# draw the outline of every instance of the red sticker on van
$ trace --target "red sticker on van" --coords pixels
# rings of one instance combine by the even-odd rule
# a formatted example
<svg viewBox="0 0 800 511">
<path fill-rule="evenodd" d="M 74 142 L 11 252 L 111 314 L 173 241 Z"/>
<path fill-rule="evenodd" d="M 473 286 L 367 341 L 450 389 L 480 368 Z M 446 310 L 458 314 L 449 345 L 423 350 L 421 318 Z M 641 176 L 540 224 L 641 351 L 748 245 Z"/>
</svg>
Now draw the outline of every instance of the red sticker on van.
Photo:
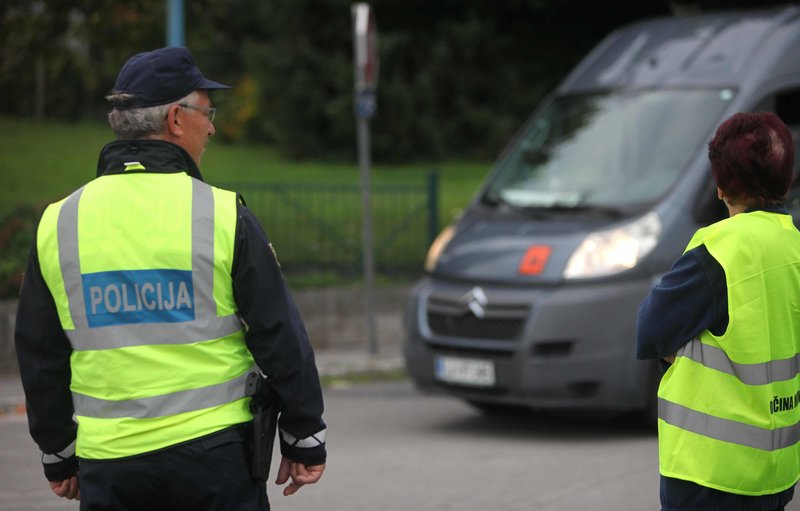
<svg viewBox="0 0 800 511">
<path fill-rule="evenodd" d="M 527 250 L 520 263 L 518 270 L 520 274 L 527 275 L 538 275 L 543 271 L 548 260 L 552 250 L 550 246 L 542 245 L 533 245 Z"/>
</svg>

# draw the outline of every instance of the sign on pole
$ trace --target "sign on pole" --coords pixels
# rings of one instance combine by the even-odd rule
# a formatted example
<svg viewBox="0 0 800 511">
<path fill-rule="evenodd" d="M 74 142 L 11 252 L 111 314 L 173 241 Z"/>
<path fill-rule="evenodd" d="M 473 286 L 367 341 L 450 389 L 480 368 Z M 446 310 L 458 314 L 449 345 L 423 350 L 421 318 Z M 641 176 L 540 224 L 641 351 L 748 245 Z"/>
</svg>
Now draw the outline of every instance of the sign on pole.
<svg viewBox="0 0 800 511">
<path fill-rule="evenodd" d="M 352 7 L 354 38 L 354 68 L 355 74 L 354 78 L 356 95 L 356 112 L 359 117 L 372 118 L 376 112 L 375 93 L 377 87 L 379 63 L 377 32 L 377 26 L 375 20 L 374 12 L 367 3 L 356 3 Z"/>
<path fill-rule="evenodd" d="M 357 3 L 352 6 L 354 20 L 356 73 L 356 88 L 376 88 L 378 79 L 378 69 L 377 28 L 373 11 L 367 3 Z"/>
<path fill-rule="evenodd" d="M 369 121 L 376 113 L 375 91 L 377 86 L 378 68 L 377 31 L 374 14 L 370 6 L 365 3 L 356 3 L 351 6 L 353 25 L 354 57 L 354 105 L 358 137 L 358 156 L 361 179 L 363 266 L 365 285 L 365 309 L 367 332 L 370 353 L 375 354 L 378 350 L 374 313 L 374 265 L 370 189 L 370 140 Z"/>
</svg>

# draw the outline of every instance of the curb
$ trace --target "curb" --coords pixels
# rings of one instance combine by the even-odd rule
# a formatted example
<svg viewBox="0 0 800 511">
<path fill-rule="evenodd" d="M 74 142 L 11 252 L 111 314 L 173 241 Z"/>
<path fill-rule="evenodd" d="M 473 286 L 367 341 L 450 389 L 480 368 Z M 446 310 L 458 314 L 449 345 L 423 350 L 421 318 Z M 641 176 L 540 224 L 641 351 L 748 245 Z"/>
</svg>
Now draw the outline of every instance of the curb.
<svg viewBox="0 0 800 511">
<path fill-rule="evenodd" d="M 315 354 L 318 370 L 321 377 L 331 377 L 355 374 L 370 374 L 390 372 L 395 372 L 405 368 L 404 360 L 396 346 L 375 354 L 369 353 L 366 349 L 338 350 L 320 350 Z"/>
</svg>

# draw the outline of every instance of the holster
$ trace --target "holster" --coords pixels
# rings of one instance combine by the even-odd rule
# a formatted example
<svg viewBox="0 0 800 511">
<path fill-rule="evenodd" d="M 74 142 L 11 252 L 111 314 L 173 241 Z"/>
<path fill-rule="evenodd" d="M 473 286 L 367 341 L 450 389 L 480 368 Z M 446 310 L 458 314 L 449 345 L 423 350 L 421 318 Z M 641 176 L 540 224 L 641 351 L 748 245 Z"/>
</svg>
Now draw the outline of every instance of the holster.
<svg viewBox="0 0 800 511">
<path fill-rule="evenodd" d="M 268 384 L 266 378 L 254 371 L 247 375 L 245 394 L 251 398 L 250 407 L 253 417 L 250 438 L 250 469 L 252 478 L 256 480 L 265 481 L 269 478 L 269 474 L 278 419 L 280 408 L 278 399 Z"/>
</svg>

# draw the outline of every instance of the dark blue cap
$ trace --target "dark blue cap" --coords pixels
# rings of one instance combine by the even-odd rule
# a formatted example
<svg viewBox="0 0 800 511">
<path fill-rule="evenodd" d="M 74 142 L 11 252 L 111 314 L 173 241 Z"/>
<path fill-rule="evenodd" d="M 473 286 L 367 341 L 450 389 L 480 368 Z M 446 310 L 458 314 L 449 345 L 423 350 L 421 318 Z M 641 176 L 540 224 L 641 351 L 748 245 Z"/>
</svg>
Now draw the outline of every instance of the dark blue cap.
<svg viewBox="0 0 800 511">
<path fill-rule="evenodd" d="M 127 61 L 119 72 L 113 93 L 130 93 L 134 98 L 123 103 L 114 102 L 114 107 L 119 110 L 160 105 L 172 103 L 199 89 L 228 89 L 230 86 L 206 79 L 200 71 L 188 49 L 181 47 L 165 47 L 153 51 L 136 54 Z"/>
</svg>

